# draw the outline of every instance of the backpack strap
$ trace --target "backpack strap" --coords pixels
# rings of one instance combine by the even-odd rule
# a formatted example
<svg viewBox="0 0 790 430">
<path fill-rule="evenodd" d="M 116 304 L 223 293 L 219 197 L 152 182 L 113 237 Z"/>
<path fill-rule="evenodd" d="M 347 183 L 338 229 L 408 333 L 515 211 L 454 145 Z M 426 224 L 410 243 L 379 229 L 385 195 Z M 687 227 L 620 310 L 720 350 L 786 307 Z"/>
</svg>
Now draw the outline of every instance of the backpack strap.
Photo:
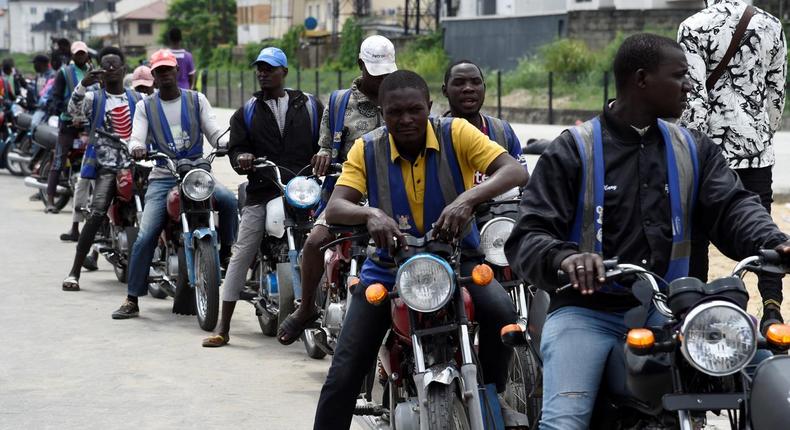
<svg viewBox="0 0 790 430">
<path fill-rule="evenodd" d="M 339 156 L 343 142 L 343 133 L 345 117 L 345 113 L 352 93 L 350 89 L 334 90 L 330 96 L 328 111 L 329 115 L 329 126 L 332 139 L 332 151 L 333 161 L 339 162 Z"/>
<path fill-rule="evenodd" d="M 243 107 L 243 113 L 245 126 L 248 134 L 250 132 L 252 124 L 252 119 L 256 109 L 256 97 L 252 97 L 246 101 Z"/>
<path fill-rule="evenodd" d="M 313 142 L 317 144 L 318 140 L 319 140 L 320 122 L 321 117 L 318 111 L 318 106 L 316 98 L 312 94 L 306 93 L 305 94 L 309 100 L 306 104 L 308 110 L 308 114 L 310 119 L 311 129 L 313 137 Z"/>
</svg>

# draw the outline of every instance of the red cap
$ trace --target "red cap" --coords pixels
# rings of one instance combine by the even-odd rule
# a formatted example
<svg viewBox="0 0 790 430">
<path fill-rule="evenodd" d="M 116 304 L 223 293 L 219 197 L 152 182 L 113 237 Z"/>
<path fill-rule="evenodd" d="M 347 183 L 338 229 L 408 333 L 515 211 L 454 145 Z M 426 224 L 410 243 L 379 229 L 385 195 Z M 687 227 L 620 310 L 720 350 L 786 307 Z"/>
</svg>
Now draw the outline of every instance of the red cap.
<svg viewBox="0 0 790 430">
<path fill-rule="evenodd" d="M 150 67 L 152 71 L 158 67 L 162 66 L 177 67 L 177 61 L 175 55 L 169 50 L 165 49 L 161 49 L 152 54 L 150 61 Z"/>
</svg>

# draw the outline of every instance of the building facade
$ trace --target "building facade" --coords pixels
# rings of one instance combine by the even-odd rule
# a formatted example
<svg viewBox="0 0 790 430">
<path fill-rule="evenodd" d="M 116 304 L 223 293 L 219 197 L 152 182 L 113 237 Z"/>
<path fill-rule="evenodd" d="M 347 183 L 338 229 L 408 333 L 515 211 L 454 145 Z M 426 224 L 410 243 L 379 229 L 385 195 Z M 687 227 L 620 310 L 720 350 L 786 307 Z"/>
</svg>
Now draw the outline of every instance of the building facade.
<svg viewBox="0 0 790 430">
<path fill-rule="evenodd" d="M 160 34 L 164 31 L 165 21 L 167 14 L 167 3 L 163 0 L 159 0 L 137 9 L 131 11 L 117 18 L 117 26 L 119 30 L 119 38 L 120 46 L 126 53 L 138 55 L 151 52 L 160 46 L 159 39 Z"/>
<path fill-rule="evenodd" d="M 54 23 L 54 31 L 32 31 L 34 26 L 44 21 L 46 12 L 57 10 L 69 11 L 79 6 L 80 2 L 73 0 L 8 0 L 8 14 L 9 50 L 13 52 L 26 53 L 43 52 L 50 49 L 50 36 L 57 36 L 61 34 L 57 27 L 58 23 Z"/>
</svg>

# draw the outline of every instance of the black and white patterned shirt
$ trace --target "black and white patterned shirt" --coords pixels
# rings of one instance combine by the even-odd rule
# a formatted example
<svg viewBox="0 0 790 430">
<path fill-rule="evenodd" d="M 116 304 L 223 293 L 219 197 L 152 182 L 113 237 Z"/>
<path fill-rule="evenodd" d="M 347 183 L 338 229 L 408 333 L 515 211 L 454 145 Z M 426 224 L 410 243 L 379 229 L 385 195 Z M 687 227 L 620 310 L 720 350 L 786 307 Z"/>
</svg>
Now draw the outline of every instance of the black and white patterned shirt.
<svg viewBox="0 0 790 430">
<path fill-rule="evenodd" d="M 785 82 L 787 71 L 787 50 L 785 36 L 780 21 L 768 13 L 756 8 L 739 48 L 721 77 L 709 93 L 705 87 L 705 82 L 724 56 L 729 46 L 736 27 L 747 5 L 739 0 L 708 0 L 708 7 L 688 18 L 678 28 L 678 41 L 686 52 L 693 89 L 689 94 L 688 106 L 681 119 L 681 123 L 705 133 L 721 148 L 731 167 L 735 169 L 768 167 L 776 162 L 771 138 L 780 126 L 785 102 Z"/>
</svg>

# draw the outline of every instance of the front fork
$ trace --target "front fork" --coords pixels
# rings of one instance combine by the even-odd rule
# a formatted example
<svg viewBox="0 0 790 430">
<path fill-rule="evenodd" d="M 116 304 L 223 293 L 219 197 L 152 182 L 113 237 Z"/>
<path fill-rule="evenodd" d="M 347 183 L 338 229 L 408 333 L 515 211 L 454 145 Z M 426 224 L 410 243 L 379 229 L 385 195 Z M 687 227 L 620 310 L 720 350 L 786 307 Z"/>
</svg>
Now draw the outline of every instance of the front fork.
<svg viewBox="0 0 790 430">
<path fill-rule="evenodd" d="M 292 227 L 286 227 L 286 233 L 288 244 L 288 255 L 293 282 L 293 291 L 295 300 L 300 300 L 302 296 L 301 285 L 301 276 L 299 262 L 299 251 L 296 246 L 294 235 Z"/>
<path fill-rule="evenodd" d="M 190 287 L 195 288 L 194 251 L 195 239 L 200 240 L 206 238 L 210 241 L 215 254 L 215 261 L 219 263 L 218 243 L 217 239 L 213 213 L 209 213 L 208 220 L 208 228 L 198 228 L 193 232 L 190 228 L 186 213 L 182 212 L 181 217 L 183 243 Z M 220 267 L 217 263 L 217 279 L 220 279 Z"/>
</svg>

